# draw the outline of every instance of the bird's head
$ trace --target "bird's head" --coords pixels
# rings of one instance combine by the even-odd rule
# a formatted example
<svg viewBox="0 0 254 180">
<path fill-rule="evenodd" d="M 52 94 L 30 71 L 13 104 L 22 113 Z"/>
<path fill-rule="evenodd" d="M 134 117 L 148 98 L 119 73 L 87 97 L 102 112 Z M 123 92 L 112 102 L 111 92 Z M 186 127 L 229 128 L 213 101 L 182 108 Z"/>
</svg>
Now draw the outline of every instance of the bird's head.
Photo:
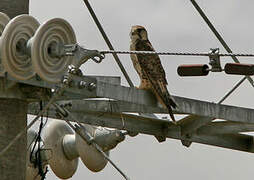
<svg viewBox="0 0 254 180">
<path fill-rule="evenodd" d="M 130 34 L 131 41 L 134 42 L 138 40 L 148 40 L 148 37 L 146 29 L 142 26 L 138 25 L 134 26 L 132 26 Z"/>
</svg>

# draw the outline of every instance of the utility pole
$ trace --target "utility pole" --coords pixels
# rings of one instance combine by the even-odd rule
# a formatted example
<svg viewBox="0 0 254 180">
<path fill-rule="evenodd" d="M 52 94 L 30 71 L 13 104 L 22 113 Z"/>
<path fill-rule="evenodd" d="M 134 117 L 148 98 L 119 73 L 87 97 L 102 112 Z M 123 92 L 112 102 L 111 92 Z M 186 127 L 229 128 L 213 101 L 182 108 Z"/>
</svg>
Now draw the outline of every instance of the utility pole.
<svg viewBox="0 0 254 180">
<path fill-rule="evenodd" d="M 16 1 L 10 0 L 1 0 L 0 5 L 0 12 L 2 12 L 6 14 L 11 18 L 13 18 L 18 15 L 21 14 L 28 14 L 29 12 L 29 0 L 20 0 Z"/>
<path fill-rule="evenodd" d="M 15 84 L 10 88 L 5 86 L 5 80 L 1 78 L 0 83 L 0 150 L 7 146 L 16 135 L 27 126 L 27 101 L 23 99 L 23 95 L 19 88 L 19 85 Z M 0 158 L 0 168 L 1 180 L 11 180 L 9 179 L 25 180 L 26 176 L 26 162 L 27 136 L 25 132 L 20 139 Z M 0 12 L 7 14 L 11 18 L 12 18 L 20 14 L 29 14 L 29 0 L 20 0 L 16 1 L 12 0 L 0 0 Z"/>
</svg>

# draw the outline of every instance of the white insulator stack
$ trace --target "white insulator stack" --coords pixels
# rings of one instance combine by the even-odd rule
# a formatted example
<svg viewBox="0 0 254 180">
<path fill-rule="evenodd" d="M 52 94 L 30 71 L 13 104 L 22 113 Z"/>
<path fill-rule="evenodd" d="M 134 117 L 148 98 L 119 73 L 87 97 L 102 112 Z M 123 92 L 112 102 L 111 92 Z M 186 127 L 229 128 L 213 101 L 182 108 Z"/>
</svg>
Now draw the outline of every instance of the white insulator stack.
<svg viewBox="0 0 254 180">
<path fill-rule="evenodd" d="M 72 177 L 76 171 L 78 166 L 78 158 L 80 157 L 82 161 L 88 169 L 94 172 L 98 172 L 105 168 L 108 162 L 101 153 L 96 150 L 93 146 L 88 144 L 76 133 L 63 121 L 59 120 L 50 120 L 44 128 L 42 137 L 43 143 L 42 149 L 46 152 L 42 153 L 42 157 L 44 168 L 48 163 L 55 175 L 62 179 L 67 179 Z M 110 150 L 116 147 L 117 144 L 121 142 L 125 139 L 124 135 L 118 130 L 111 130 L 106 128 L 90 126 L 91 125 L 84 124 L 85 127 L 92 136 L 97 144 L 102 148 L 104 152 L 108 155 Z M 32 164 L 28 158 L 27 175 L 28 173 L 27 180 L 30 180 L 38 175 L 38 169 L 34 168 Z M 33 131 L 28 133 L 28 142 L 31 148 L 33 143 L 32 140 L 36 133 Z M 31 149 L 27 152 L 31 153 Z"/>
<path fill-rule="evenodd" d="M 0 77 L 7 76 L 19 81 L 26 81 L 33 78 L 39 81 L 50 83 L 61 83 L 64 75 L 67 73 L 69 65 L 78 64 L 81 65 L 80 62 L 77 63 L 75 57 L 66 55 L 63 51 L 63 46 L 76 44 L 76 37 L 73 29 L 69 23 L 63 19 L 57 18 L 48 21 L 40 25 L 38 21 L 33 17 L 29 15 L 20 15 L 10 20 L 5 14 L 0 13 Z M 43 141 L 39 143 L 40 147 L 35 140 L 37 136 L 36 132 L 29 130 L 27 136 L 28 147 L 27 162 L 27 180 L 41 179 L 38 173 L 38 166 L 35 166 L 36 153 L 39 151 L 41 163 L 43 170 L 49 164 L 54 173 L 61 179 L 67 179 L 73 176 L 77 169 L 79 156 L 88 169 L 94 172 L 100 171 L 106 166 L 107 161 L 101 152 L 86 142 L 67 125 L 64 121 L 52 120 L 45 126 L 42 137 Z M 99 145 L 106 154 L 109 155 L 109 151 L 115 147 L 120 142 L 124 140 L 124 136 L 121 131 L 95 127 L 88 125 L 84 125 L 88 132 L 93 138 L 95 143 Z"/>
</svg>

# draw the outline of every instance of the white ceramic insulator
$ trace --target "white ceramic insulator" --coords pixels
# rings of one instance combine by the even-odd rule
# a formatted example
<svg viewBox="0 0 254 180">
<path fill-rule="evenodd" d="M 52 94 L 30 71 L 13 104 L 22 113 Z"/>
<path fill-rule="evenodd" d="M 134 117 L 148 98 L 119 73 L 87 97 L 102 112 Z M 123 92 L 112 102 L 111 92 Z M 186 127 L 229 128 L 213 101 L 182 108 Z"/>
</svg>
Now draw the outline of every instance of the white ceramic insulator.
<svg viewBox="0 0 254 180">
<path fill-rule="evenodd" d="M 43 136 L 44 141 L 45 145 L 45 149 L 50 149 L 52 153 L 52 157 L 48 161 L 51 168 L 55 174 L 57 176 L 62 179 L 67 179 L 72 177 L 76 171 L 77 170 L 78 162 L 78 158 L 73 159 L 69 160 L 67 156 L 65 155 L 63 145 L 63 140 L 66 135 L 70 135 L 74 134 L 72 130 L 67 124 L 66 122 L 59 120 L 53 120 L 48 122 L 46 126 L 44 127 Z"/>
<path fill-rule="evenodd" d="M 99 152 L 92 146 L 87 144 L 79 135 L 75 133 L 76 139 L 76 144 L 77 150 L 79 153 L 80 157 L 82 161 L 88 169 L 94 172 L 98 172 L 102 170 L 106 165 L 108 161 L 105 159 L 103 155 Z M 85 126 L 89 133 L 90 133 L 93 137 L 96 129 L 96 128 L 93 127 L 89 125 L 85 124 L 84 126 Z M 105 153 L 109 155 L 109 152 L 107 152 Z"/>
<path fill-rule="evenodd" d="M 101 171 L 106 166 L 107 162 L 107 161 L 103 155 L 95 149 L 92 145 L 88 145 L 78 134 L 75 134 L 76 138 L 76 144 L 77 150 L 83 162 L 90 171 L 96 172 Z M 94 138 L 94 141 L 101 147 L 104 152 L 109 155 L 109 150 L 110 150 L 116 147 L 118 143 L 122 142 L 125 138 L 125 137 L 121 132 L 120 130 L 111 130 L 106 128 L 90 126 L 91 125 L 84 124 L 85 127 L 88 131 Z"/>
<path fill-rule="evenodd" d="M 74 134 L 70 135 L 65 135 L 63 139 L 63 149 L 66 156 L 69 160 L 72 160 L 79 157 L 79 155 L 76 147 L 75 136 Z"/>
<path fill-rule="evenodd" d="M 103 150 L 104 151 L 108 151 L 114 148 L 121 142 L 126 138 L 120 130 L 111 129 L 99 127 L 97 128 L 96 128 L 94 136 L 95 141 Z"/>
</svg>

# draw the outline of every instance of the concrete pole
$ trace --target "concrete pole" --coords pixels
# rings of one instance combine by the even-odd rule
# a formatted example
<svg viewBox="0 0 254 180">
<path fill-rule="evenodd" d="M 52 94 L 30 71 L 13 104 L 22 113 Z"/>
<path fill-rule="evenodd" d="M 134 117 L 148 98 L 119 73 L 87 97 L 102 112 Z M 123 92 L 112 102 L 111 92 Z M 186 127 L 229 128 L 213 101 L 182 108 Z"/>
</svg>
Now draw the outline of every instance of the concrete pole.
<svg viewBox="0 0 254 180">
<path fill-rule="evenodd" d="M 27 104 L 25 101 L 16 99 L 5 99 L 1 98 L 0 101 L 0 149 L 2 149 L 9 144 L 12 139 L 16 136 L 18 132 L 25 128 L 27 121 Z M 2 157 L 0 157 L 0 172 L 1 180 L 9 180 L 13 179 L 25 180 L 26 164 L 26 134 L 24 134 Z"/>
<path fill-rule="evenodd" d="M 5 82 L 2 78 L 0 81 L 0 150 L 1 150 L 10 143 L 10 142 L 20 131 L 24 129 L 27 124 L 27 103 L 25 100 L 21 100 L 22 94 L 18 88 L 20 86 L 15 86 L 10 89 L 6 89 L 4 84 Z M 0 179 L 3 180 L 26 180 L 26 144 L 27 138 L 25 133 L 4 155 L 3 157 L 0 157 Z M 12 18 L 20 14 L 29 14 L 29 0 L 0 0 L 0 12 L 4 12 L 11 18 Z"/>
<path fill-rule="evenodd" d="M 29 0 L 0 0 L 0 12 L 6 13 L 10 18 L 12 18 L 20 14 L 28 14 L 29 12 Z"/>
</svg>

